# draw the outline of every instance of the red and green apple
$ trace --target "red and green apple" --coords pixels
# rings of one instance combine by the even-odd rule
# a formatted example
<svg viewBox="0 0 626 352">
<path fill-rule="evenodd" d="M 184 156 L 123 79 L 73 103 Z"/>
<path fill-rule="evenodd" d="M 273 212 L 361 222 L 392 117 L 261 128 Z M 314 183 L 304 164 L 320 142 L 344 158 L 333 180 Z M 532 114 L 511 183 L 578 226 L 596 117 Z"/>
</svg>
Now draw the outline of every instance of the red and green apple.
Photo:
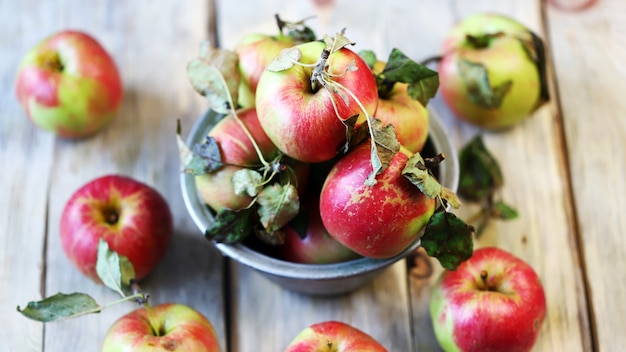
<svg viewBox="0 0 626 352">
<path fill-rule="evenodd" d="M 165 303 L 152 307 L 145 307 L 139 308 L 121 317 L 109 328 L 102 345 L 101 352 L 171 352 L 175 351 L 184 352 L 192 351 L 197 352 L 220 352 L 219 341 L 215 329 L 209 320 L 198 311 L 186 305 L 169 303 Z"/>
<path fill-rule="evenodd" d="M 62 212 L 60 222 L 60 237 L 63 250 L 73 265 L 83 274 L 96 282 L 101 282 L 96 272 L 98 245 L 100 239 L 106 241 L 110 249 L 127 258 L 134 265 L 136 279 L 140 280 L 149 274 L 165 256 L 173 235 L 173 219 L 168 203 L 158 191 L 151 186 L 126 176 L 118 175 L 107 175 L 92 180 L 75 191 L 67 202 Z"/>
<path fill-rule="evenodd" d="M 546 315 L 546 300 L 543 287 L 537 274 L 529 264 L 511 253 L 497 247 L 487 247 L 475 250 L 471 258 L 464 262 L 454 271 L 444 271 L 436 282 L 431 295 L 430 312 L 437 340 L 445 351 L 502 351 L 519 352 L 530 351 L 534 345 L 539 334 Z"/>
<path fill-rule="evenodd" d="M 51 131 L 64 138 L 75 139 L 91 136 L 111 122 L 121 105 L 123 93 L 122 81 L 114 60 L 100 43 L 91 35 L 78 31 L 66 30 L 54 34 L 42 40 L 26 53 L 19 65 L 15 86 L 17 97 L 28 118 L 38 127 Z"/>
<path fill-rule="evenodd" d="M 387 349 L 367 333 L 351 325 L 338 321 L 329 320 L 311 325 L 300 332 L 285 349 L 285 352 L 316 352 L 320 351 L 347 352 L 387 352 Z"/>
</svg>

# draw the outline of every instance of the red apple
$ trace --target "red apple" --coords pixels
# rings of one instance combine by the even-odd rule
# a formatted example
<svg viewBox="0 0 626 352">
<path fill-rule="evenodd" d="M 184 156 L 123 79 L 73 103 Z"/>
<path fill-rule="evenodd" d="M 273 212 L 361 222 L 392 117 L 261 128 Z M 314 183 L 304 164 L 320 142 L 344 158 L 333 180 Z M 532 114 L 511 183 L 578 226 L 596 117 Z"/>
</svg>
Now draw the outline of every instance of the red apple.
<svg viewBox="0 0 626 352">
<path fill-rule="evenodd" d="M 284 352 L 315 352 L 319 351 L 348 352 L 388 352 L 385 348 L 371 336 L 355 327 L 345 323 L 337 321 L 326 321 L 314 324 L 301 331 L 286 348 Z"/>
<path fill-rule="evenodd" d="M 414 153 L 421 151 L 428 137 L 429 123 L 429 117 L 428 110 L 417 100 L 410 97 L 408 93 L 408 84 L 400 82 L 395 82 L 391 89 L 383 90 L 379 86 L 379 98 L 375 116 L 385 124 L 390 124 L 394 126 L 395 131 L 398 142 L 411 152 Z M 379 61 L 374 65 L 373 72 L 375 75 L 381 73 L 385 65 L 384 62 Z"/>
<path fill-rule="evenodd" d="M 258 83 L 261 75 L 265 69 L 281 51 L 283 49 L 288 48 L 305 41 L 314 40 L 314 34 L 306 27 L 302 24 L 295 25 L 290 23 L 286 23 L 276 16 L 278 31 L 278 35 L 271 35 L 260 33 L 251 33 L 244 36 L 236 45 L 234 50 L 237 54 L 239 58 L 238 68 L 242 78 L 239 90 L 239 102 L 244 107 L 250 107 L 255 105 L 254 101 Z M 294 27 L 298 29 L 290 31 Z M 306 32 L 307 36 L 302 37 Z"/>
<path fill-rule="evenodd" d="M 258 85 L 256 95 L 256 105 L 260 123 L 269 137 L 282 152 L 295 159 L 306 162 L 322 162 L 333 158 L 346 141 L 346 128 L 342 121 L 360 113 L 361 124 L 365 119 L 365 115 L 357 102 L 347 94 L 343 97 L 337 93 L 331 93 L 319 84 L 314 86 L 310 80 L 314 68 L 309 65 L 316 64 L 326 46 L 323 42 L 315 41 L 294 46 L 303 54 L 299 62 L 310 66 L 295 65 L 282 71 L 264 71 Z M 376 109 L 378 97 L 375 79 L 366 63 L 354 52 L 345 47 L 329 55 L 327 62 L 329 73 L 336 74 L 333 80 L 349 90 L 360 102 L 371 116 Z M 337 107 L 337 113 L 333 105 L 333 100 Z"/>
<path fill-rule="evenodd" d="M 218 211 L 225 208 L 237 210 L 248 206 L 252 200 L 250 196 L 238 195 L 233 191 L 232 178 L 233 174 L 247 166 L 262 165 L 252 142 L 236 118 L 230 115 L 220 120 L 211 130 L 208 135 L 215 139 L 220 149 L 222 161 L 225 165 L 214 172 L 196 176 L 196 182 L 197 188 L 202 198 L 213 210 Z M 266 160 L 272 160 L 276 155 L 277 149 L 261 127 L 255 108 L 248 108 L 237 111 L 239 118 L 257 144 Z"/>
<path fill-rule="evenodd" d="M 470 259 L 460 264 L 456 271 L 444 271 L 433 288 L 430 305 L 430 311 L 437 339 L 445 351 L 530 351 L 534 344 L 541 329 L 546 313 L 546 299 L 540 279 L 530 265 L 507 251 L 493 247 L 477 249 Z"/>
<path fill-rule="evenodd" d="M 419 236 L 435 209 L 435 200 L 427 197 L 420 190 L 401 174 L 410 154 L 404 147 L 393 157 L 388 168 L 376 177 L 377 183 L 370 187 L 364 183 L 372 171 L 370 141 L 359 144 L 359 145 L 340 159 L 333 167 L 326 179 L 320 195 L 320 214 L 324 225 L 330 234 L 338 241 L 362 256 L 373 258 L 388 258 L 398 254 L 408 247 Z"/>
<path fill-rule="evenodd" d="M 527 27 L 512 19 L 501 15 L 489 13 L 480 13 L 465 18 L 450 30 L 441 48 L 443 56 L 439 66 L 440 87 L 443 99 L 453 112 L 460 118 L 478 126 L 490 129 L 501 129 L 510 127 L 532 114 L 543 101 L 542 80 L 542 73 L 544 62 L 537 61 L 529 53 L 536 56 L 543 54 L 534 47 L 533 35 Z"/>
<path fill-rule="evenodd" d="M 97 282 L 101 282 L 96 272 L 98 243 L 101 238 L 108 243 L 110 249 L 127 258 L 133 264 L 137 280 L 141 280 L 153 270 L 165 255 L 173 234 L 173 219 L 167 202 L 154 188 L 126 176 L 108 175 L 93 180 L 84 185 L 73 194 L 64 207 L 60 221 L 60 236 L 63 249 L 74 266 L 83 274 Z"/>
<path fill-rule="evenodd" d="M 96 39 L 86 33 L 66 30 L 56 33 L 44 39 L 27 52 L 20 63 L 16 80 L 16 91 L 17 97 L 28 118 L 38 127 L 52 131 L 63 138 L 80 138 L 94 134 L 109 123 L 117 112 L 122 102 L 123 90 L 121 79 L 117 68 L 112 58 Z"/>
<path fill-rule="evenodd" d="M 341 262 L 358 258 L 360 256 L 346 247 L 329 235 L 322 222 L 319 211 L 319 196 L 315 197 L 310 197 L 300 209 L 304 227 L 302 235 L 294 224 L 289 224 L 282 229 L 285 236 L 284 242 L 280 247 L 280 257 L 285 260 L 293 262 L 308 264 L 324 264 Z"/>
<path fill-rule="evenodd" d="M 150 308 L 139 308 L 123 316 L 112 325 L 106 335 L 102 347 L 102 352 L 144 352 L 175 351 L 186 352 L 190 351 L 199 352 L 219 352 L 220 348 L 218 338 L 214 328 L 210 321 L 196 310 L 186 305 L 166 303 Z"/>
</svg>

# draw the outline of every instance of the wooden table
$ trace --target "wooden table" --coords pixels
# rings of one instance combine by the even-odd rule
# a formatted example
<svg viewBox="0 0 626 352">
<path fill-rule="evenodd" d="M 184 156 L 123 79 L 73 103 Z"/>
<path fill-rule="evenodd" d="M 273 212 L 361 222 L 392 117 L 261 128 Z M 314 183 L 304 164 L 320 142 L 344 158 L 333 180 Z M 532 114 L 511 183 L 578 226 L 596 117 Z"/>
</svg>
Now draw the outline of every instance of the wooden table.
<svg viewBox="0 0 626 352">
<path fill-rule="evenodd" d="M 110 324 L 136 306 L 123 304 L 83 318 L 44 325 L 22 317 L 15 308 L 58 292 L 86 292 L 102 303 L 114 301 L 116 294 L 83 278 L 63 256 L 59 238 L 59 218 L 65 202 L 79 186 L 96 177 L 110 173 L 128 174 L 155 187 L 166 197 L 175 215 L 175 238 L 165 260 L 141 285 L 155 304 L 169 301 L 191 305 L 207 316 L 217 329 L 224 351 L 280 351 L 305 325 L 336 318 L 365 330 L 393 352 L 438 350 L 428 313 L 429 291 L 441 267 L 432 260 L 433 275 L 419 275 L 428 262 L 407 269 L 406 261 L 393 266 L 367 286 L 351 294 L 335 298 L 313 298 L 283 290 L 251 270 L 222 257 L 194 226 L 182 202 L 175 135 L 176 119 L 180 119 L 187 132 L 208 104 L 189 87 L 184 65 L 197 54 L 199 42 L 207 38 L 225 48 L 233 48 L 237 40 L 249 32 L 274 33 L 273 14 L 292 20 L 316 15 L 309 23 L 319 34 L 333 34 L 346 26 L 348 36 L 357 42 L 357 49 L 373 49 L 382 57 L 396 46 L 417 61 L 436 54 L 443 37 L 455 21 L 470 13 L 492 11 L 510 15 L 531 28 L 546 40 L 550 64 L 549 77 L 553 99 L 525 122 L 506 132 L 483 134 L 487 146 L 501 163 L 505 180 L 503 198 L 518 208 L 521 216 L 517 220 L 492 222 L 476 246 L 497 245 L 527 260 L 540 275 L 547 295 L 548 313 L 535 350 L 540 351 L 622 351 L 626 343 L 626 235 L 626 175 L 626 117 L 626 64 L 626 3 L 621 0 L 590 0 L 589 7 L 570 1 L 497 0 L 455 1 L 450 0 L 324 1 L 173 1 L 0 1 L 0 302 L 0 351 L 97 351 Z M 112 125 L 94 137 L 80 141 L 63 140 L 33 127 L 15 101 L 14 78 L 20 57 L 41 38 L 64 28 L 78 28 L 94 34 L 112 54 L 120 67 L 126 90 L 121 111 Z M 432 103 L 458 148 L 481 131 L 456 119 L 437 96 Z M 470 214 L 462 208 L 459 216 Z"/>
</svg>

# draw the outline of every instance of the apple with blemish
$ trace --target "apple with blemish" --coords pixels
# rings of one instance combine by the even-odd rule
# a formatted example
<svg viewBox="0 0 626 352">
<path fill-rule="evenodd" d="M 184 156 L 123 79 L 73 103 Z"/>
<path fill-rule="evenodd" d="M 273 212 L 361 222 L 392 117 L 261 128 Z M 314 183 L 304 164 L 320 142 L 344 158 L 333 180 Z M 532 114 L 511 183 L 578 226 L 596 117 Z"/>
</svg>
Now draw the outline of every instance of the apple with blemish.
<svg viewBox="0 0 626 352">
<path fill-rule="evenodd" d="M 433 287 L 430 304 L 430 312 L 437 340 L 445 351 L 494 351 L 521 352 L 530 351 L 534 345 L 539 334 L 546 315 L 546 298 L 540 278 L 529 264 L 511 253 L 497 247 L 486 247 L 475 250 L 471 258 L 464 262 L 454 271 L 444 271 Z"/>
<path fill-rule="evenodd" d="M 436 201 L 429 198 L 405 177 L 401 174 L 411 154 L 403 147 L 393 156 L 388 167 L 380 174 L 376 176 L 376 183 L 370 186 L 365 183 L 372 170 L 370 141 L 362 143 L 340 159 L 333 167 L 327 177 L 320 194 L 320 213 L 322 221 L 330 235 L 350 249 L 363 256 L 373 258 L 388 258 L 399 254 L 418 238 L 435 209 Z"/>
<path fill-rule="evenodd" d="M 64 138 L 75 139 L 86 137 L 94 134 L 110 123 L 121 106 L 123 91 L 122 81 L 114 60 L 101 44 L 91 35 L 80 31 L 64 30 L 53 34 L 42 40 L 26 53 L 19 65 L 15 86 L 17 97 L 28 118 L 38 127 L 51 131 Z"/>
</svg>

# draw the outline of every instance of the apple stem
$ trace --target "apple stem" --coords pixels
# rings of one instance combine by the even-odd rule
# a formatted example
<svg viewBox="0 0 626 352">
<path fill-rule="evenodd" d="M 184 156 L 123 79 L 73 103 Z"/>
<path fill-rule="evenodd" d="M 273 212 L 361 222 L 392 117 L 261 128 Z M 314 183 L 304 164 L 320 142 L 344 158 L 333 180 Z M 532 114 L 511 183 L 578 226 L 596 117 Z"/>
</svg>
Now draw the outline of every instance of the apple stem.
<svg viewBox="0 0 626 352">
<path fill-rule="evenodd" d="M 482 270 L 480 273 L 481 283 L 480 288 L 481 290 L 492 291 L 493 289 L 488 282 L 488 273 L 486 270 Z"/>
<path fill-rule="evenodd" d="M 233 101 L 232 96 L 223 75 L 215 66 L 209 66 L 217 72 L 222 84 L 225 88 L 225 90 L 228 100 L 229 107 L 231 112 L 236 120 L 240 125 L 244 132 L 251 142 L 260 161 L 264 166 L 268 166 L 269 164 L 265 159 L 257 144 L 255 140 L 249 131 L 243 123 L 239 117 L 236 112 L 236 108 Z"/>
</svg>

